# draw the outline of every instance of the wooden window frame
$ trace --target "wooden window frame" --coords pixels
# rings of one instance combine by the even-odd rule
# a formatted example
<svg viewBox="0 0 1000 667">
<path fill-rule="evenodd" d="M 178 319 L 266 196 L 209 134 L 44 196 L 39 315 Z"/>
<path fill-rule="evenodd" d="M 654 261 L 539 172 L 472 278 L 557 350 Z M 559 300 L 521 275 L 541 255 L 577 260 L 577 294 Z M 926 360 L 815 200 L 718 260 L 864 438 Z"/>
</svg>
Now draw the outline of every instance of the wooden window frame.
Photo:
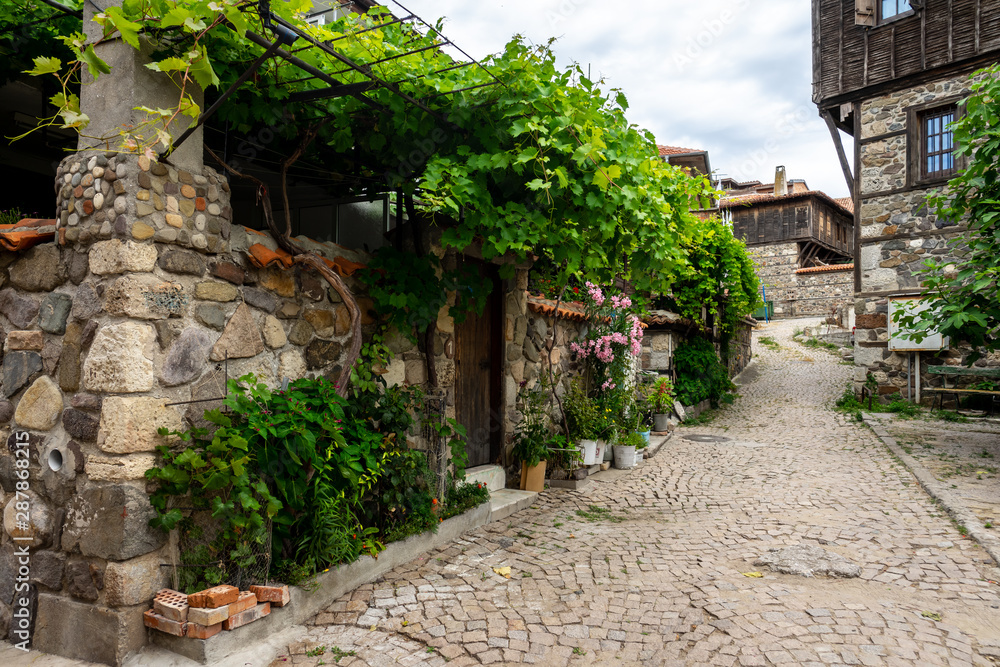
<svg viewBox="0 0 1000 667">
<path fill-rule="evenodd" d="M 964 115 L 964 109 L 961 103 L 962 96 L 952 96 L 924 104 L 907 107 L 907 131 L 906 135 L 907 149 L 907 185 L 912 187 L 944 185 L 966 167 L 965 160 L 960 156 L 955 156 L 953 170 L 945 174 L 929 176 L 925 175 L 926 138 L 924 126 L 925 118 L 933 112 L 949 109 L 954 110 L 956 121 Z"/>
<path fill-rule="evenodd" d="M 917 11 L 917 7 L 914 6 L 913 0 L 910 0 L 910 9 L 899 13 L 889 17 L 884 17 L 882 14 L 883 0 L 874 0 L 876 4 L 876 24 L 877 26 L 889 24 L 902 19 L 915 15 Z"/>
</svg>

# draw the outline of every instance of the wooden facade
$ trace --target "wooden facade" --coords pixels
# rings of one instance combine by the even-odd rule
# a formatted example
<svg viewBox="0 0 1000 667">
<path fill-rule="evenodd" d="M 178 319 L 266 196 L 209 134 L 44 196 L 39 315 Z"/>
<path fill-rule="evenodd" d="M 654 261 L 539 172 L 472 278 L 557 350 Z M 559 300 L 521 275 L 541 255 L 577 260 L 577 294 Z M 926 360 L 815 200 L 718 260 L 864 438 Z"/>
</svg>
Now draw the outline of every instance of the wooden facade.
<svg viewBox="0 0 1000 667">
<path fill-rule="evenodd" d="M 823 256 L 852 258 L 854 249 L 853 214 L 826 197 L 815 193 L 766 198 L 755 201 L 730 200 L 722 202 L 722 207 L 729 210 L 732 216 L 734 235 L 751 246 L 798 242 L 802 244 L 813 244 L 825 250 Z"/>
<path fill-rule="evenodd" d="M 823 109 L 830 109 L 843 103 L 872 97 L 888 87 L 899 88 L 926 80 L 928 69 L 944 73 L 948 70 L 962 71 L 995 61 L 1000 47 L 1000 3 L 995 0 L 911 0 L 912 10 L 890 18 L 879 17 L 880 0 L 813 0 L 813 101 Z M 845 123 L 847 112 L 834 120 L 850 133 L 852 129 Z"/>
</svg>

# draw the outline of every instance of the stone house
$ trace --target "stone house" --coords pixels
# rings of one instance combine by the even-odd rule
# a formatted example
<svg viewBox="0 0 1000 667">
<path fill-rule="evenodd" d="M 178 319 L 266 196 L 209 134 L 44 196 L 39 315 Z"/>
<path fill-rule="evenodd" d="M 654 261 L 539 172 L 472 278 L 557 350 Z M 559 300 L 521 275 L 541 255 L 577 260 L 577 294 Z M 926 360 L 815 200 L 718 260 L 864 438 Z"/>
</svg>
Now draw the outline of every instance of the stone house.
<svg viewBox="0 0 1000 667">
<path fill-rule="evenodd" d="M 173 583 L 171 572 L 178 559 L 176 544 L 147 525 L 152 514 L 143 473 L 156 462 L 157 428 L 186 429 L 225 394 L 225 380 L 251 372 L 272 385 L 306 376 L 338 377 L 351 336 L 351 315 L 339 296 L 313 269 L 295 262 L 255 220 L 246 200 L 255 194 L 203 162 L 203 147 L 219 140 L 200 128 L 166 162 L 95 147 L 82 138 L 75 153 L 37 168 L 51 197 L 43 217 L 0 227 L 0 365 L 0 434 L 9 444 L 0 451 L 0 502 L 5 520 L 0 536 L 0 638 L 58 655 L 117 665 L 149 639 L 141 617 L 157 590 Z M 387 382 L 422 386 L 444 415 L 468 427 L 470 468 L 504 461 L 518 382 L 540 345 L 528 332 L 527 265 L 515 266 L 514 279 L 500 280 L 497 269 L 510 258 L 486 263 L 475 247 L 447 254 L 429 234 L 423 250 L 440 254 L 445 265 L 468 262 L 493 280 L 494 290 L 484 314 L 457 325 L 443 310 L 430 344 L 418 347 L 399 335 L 388 340 L 395 357 L 384 371 Z M 319 256 L 357 295 L 363 335 L 377 326 L 356 271 L 368 261 L 365 244 L 393 232 L 387 197 L 379 215 L 371 215 L 371 203 L 325 195 L 308 183 L 293 191 L 296 241 Z M 93 134 L 134 122 L 132 108 L 169 96 L 170 82 L 146 78 L 141 54 L 117 42 L 98 46 L 103 58 L 116 64 L 115 72 L 82 89 L 81 106 L 93 119 Z M 27 592 L 15 594 L 21 548 L 27 546 L 31 561 Z M 30 497 L 30 522 L 18 521 L 18 491 Z M 439 381 L 432 387 L 427 379 L 428 356 Z M 323 235 L 323 220 L 339 226 Z M 25 468 L 16 451 L 26 451 Z M 15 446 L 27 436 L 27 449 Z"/>
<path fill-rule="evenodd" d="M 822 192 L 810 190 L 804 180 L 786 180 L 784 167 L 777 167 L 775 183 L 765 184 L 756 181 L 740 183 L 723 178 L 719 185 L 725 191 L 719 206 L 723 214 L 732 223 L 734 235 L 746 243 L 768 302 L 770 317 L 829 316 L 852 300 L 853 214 L 851 202 L 832 198 Z"/>
<path fill-rule="evenodd" d="M 943 186 L 963 165 L 951 154 L 952 134 L 946 126 L 962 113 L 962 100 L 969 92 L 969 74 L 1000 57 L 1000 3 L 965 0 L 948 3 L 862 0 L 813 0 L 813 99 L 829 127 L 854 199 L 855 235 L 856 386 L 860 386 L 869 371 L 874 373 L 884 394 L 906 389 L 910 382 L 906 369 L 910 352 L 889 351 L 888 314 L 891 300 L 921 295 L 918 271 L 927 255 L 952 259 L 961 248 L 947 243 L 964 233 L 964 227 L 939 218 L 925 206 L 928 193 Z M 923 365 L 959 360 L 960 352 L 949 351 L 921 356 Z M 842 134 L 853 138 L 854 158 L 849 160 Z"/>
</svg>

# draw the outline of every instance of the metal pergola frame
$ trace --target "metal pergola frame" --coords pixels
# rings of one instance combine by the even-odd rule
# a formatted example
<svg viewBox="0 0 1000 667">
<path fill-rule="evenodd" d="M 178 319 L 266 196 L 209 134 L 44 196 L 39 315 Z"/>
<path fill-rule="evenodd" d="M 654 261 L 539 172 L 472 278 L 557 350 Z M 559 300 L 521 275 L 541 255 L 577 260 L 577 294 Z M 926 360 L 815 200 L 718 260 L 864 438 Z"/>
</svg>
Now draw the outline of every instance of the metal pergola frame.
<svg viewBox="0 0 1000 667">
<path fill-rule="evenodd" d="M 492 72 L 436 29 L 396 0 L 389 0 L 403 11 L 405 15 L 337 37 L 328 41 L 321 41 L 271 13 L 268 0 L 258 0 L 256 6 L 264 27 L 275 34 L 274 42 L 252 31 L 245 32 L 248 40 L 266 49 L 231 86 L 186 130 L 173 143 L 172 152 L 200 127 L 205 124 L 232 95 L 267 61 L 274 58 L 282 59 L 308 75 L 285 83 L 300 83 L 313 80 L 325 83 L 328 87 L 291 93 L 287 101 L 294 103 L 310 103 L 322 100 L 349 96 L 381 113 L 388 113 L 388 109 L 365 94 L 381 88 L 388 91 L 453 129 L 460 129 L 441 113 L 428 106 L 427 101 L 449 95 L 504 84 Z M 398 82 L 385 80 L 373 71 L 373 66 L 432 50 L 440 50 L 450 45 L 469 60 L 417 77 L 421 78 L 475 65 L 488 74 L 493 81 L 432 94 L 420 100 L 403 90 Z M 434 42 L 406 52 L 363 63 L 355 61 L 332 46 L 335 42 L 362 34 L 411 21 L 426 28 L 426 34 L 414 26 L 416 43 L 431 38 Z M 316 48 L 345 67 L 334 72 L 325 72 L 304 61 L 295 54 Z M 361 3 L 354 0 L 346 0 L 334 8 L 358 8 L 357 13 L 364 13 L 373 3 Z M 346 83 L 335 77 L 348 73 L 359 74 L 368 80 L 362 82 Z M 305 40 L 307 45 L 292 50 L 286 49 L 300 39 Z"/>
</svg>

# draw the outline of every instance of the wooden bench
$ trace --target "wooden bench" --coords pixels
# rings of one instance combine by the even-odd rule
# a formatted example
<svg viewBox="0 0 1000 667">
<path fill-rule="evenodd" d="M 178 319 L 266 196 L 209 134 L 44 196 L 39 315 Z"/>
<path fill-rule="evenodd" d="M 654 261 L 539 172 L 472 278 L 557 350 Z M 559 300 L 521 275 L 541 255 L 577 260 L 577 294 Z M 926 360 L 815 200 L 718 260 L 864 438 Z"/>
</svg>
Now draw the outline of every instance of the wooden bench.
<svg viewBox="0 0 1000 667">
<path fill-rule="evenodd" d="M 943 376 L 944 387 L 929 387 L 921 390 L 925 392 L 930 392 L 938 394 L 938 409 L 943 409 L 943 402 L 946 395 L 952 395 L 956 402 L 956 412 L 960 406 L 960 400 L 962 395 L 978 395 L 990 397 L 989 414 L 993 416 L 994 408 L 1000 400 L 1000 391 L 976 389 L 963 389 L 947 386 L 948 376 L 957 376 L 987 378 L 1000 380 L 1000 368 L 986 368 L 946 366 L 929 366 L 927 370 L 928 374 Z"/>
</svg>

